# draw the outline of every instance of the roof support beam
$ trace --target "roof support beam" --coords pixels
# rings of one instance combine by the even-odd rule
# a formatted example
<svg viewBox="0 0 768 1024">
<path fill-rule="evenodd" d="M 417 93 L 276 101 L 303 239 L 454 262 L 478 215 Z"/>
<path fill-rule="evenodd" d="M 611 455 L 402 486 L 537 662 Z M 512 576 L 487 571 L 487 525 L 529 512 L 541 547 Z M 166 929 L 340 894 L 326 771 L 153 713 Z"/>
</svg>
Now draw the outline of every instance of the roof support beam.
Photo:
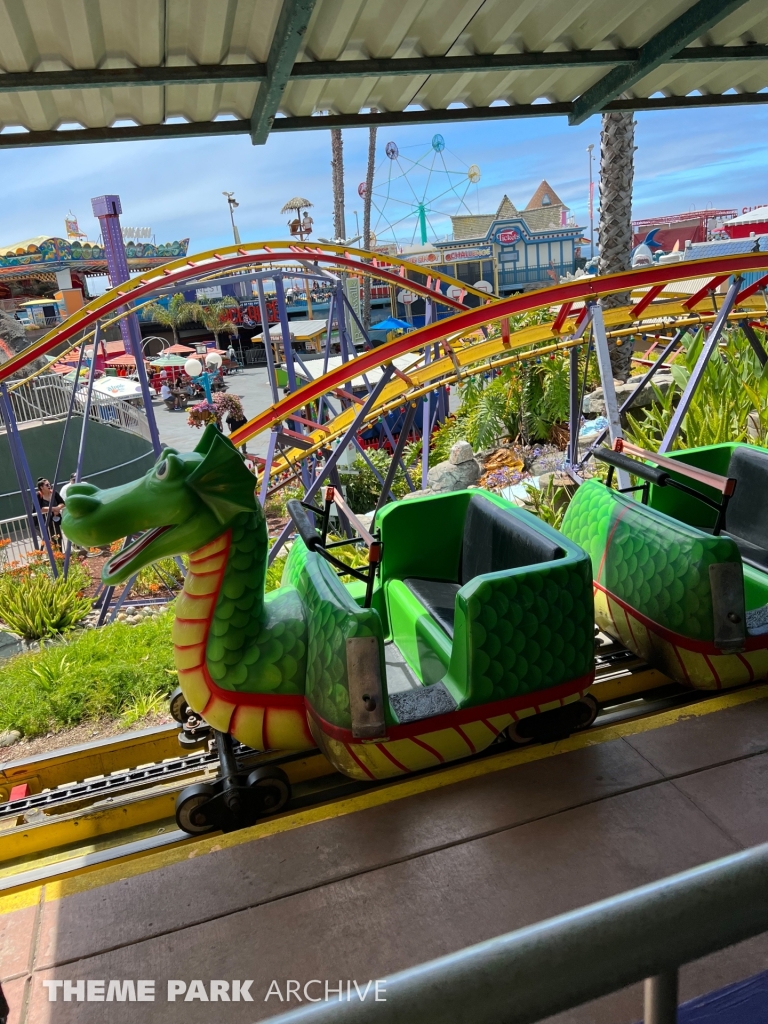
<svg viewBox="0 0 768 1024">
<path fill-rule="evenodd" d="M 285 89 L 287 85 L 304 35 L 317 0 L 283 0 L 267 63 L 267 81 L 260 85 L 251 117 L 251 137 L 253 144 L 258 145 L 266 142 Z"/>
<path fill-rule="evenodd" d="M 579 125 L 592 115 L 604 109 L 607 103 L 617 98 L 651 72 L 667 61 L 682 48 L 695 40 L 735 10 L 744 5 L 747 0 L 700 0 L 654 36 L 641 48 L 639 58 L 632 65 L 615 68 L 574 101 L 572 114 L 568 117 L 571 125 Z"/>
<path fill-rule="evenodd" d="M 272 131 L 279 132 L 381 126 L 496 120 L 536 117 L 567 116 L 574 108 L 570 102 L 504 106 L 476 107 L 441 110 L 414 110 L 357 114 L 275 118 Z M 168 123 L 64 130 L 0 132 L 0 150 L 36 146 L 236 135 L 251 133 L 250 120 L 232 120 Z M 619 100 L 606 104 L 604 109 L 642 111 L 739 106 L 768 103 L 768 93 L 734 93 L 721 95 L 701 95 Z"/>
<path fill-rule="evenodd" d="M 626 66 L 636 62 L 641 54 L 639 49 L 618 49 L 614 50 L 581 50 L 459 56 L 441 56 L 360 60 L 304 61 L 293 64 L 290 80 L 315 80 L 468 73 L 484 73 L 533 69 L 558 69 Z M 103 69 L 77 69 L 48 72 L 13 72 L 0 75 L 0 93 L 70 89 L 194 85 L 263 82 L 267 76 L 267 65 L 262 63 L 244 64 L 184 65 Z M 708 46 L 684 48 L 670 58 L 668 63 L 699 63 L 768 60 L 768 45 L 753 44 L 733 47 Z"/>
</svg>

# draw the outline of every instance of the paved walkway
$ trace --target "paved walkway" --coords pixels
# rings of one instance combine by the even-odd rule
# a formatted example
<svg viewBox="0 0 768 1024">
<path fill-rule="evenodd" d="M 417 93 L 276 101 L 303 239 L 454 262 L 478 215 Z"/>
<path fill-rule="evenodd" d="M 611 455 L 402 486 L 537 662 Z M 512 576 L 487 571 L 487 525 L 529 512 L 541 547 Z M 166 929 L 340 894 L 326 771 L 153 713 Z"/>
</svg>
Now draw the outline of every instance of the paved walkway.
<svg viewBox="0 0 768 1024">
<path fill-rule="evenodd" d="M 555 744 L 501 754 L 363 792 L 336 803 L 294 812 L 240 832 L 211 838 L 0 900 L 0 977 L 12 1007 L 9 1024 L 136 1024 L 139 1020 L 171 1024 L 253 1024 L 287 1008 L 276 996 L 265 999 L 274 981 L 285 999 L 289 979 L 303 985 L 317 978 L 338 990 L 339 981 L 382 979 L 403 968 L 768 840 L 768 687 L 762 686 L 649 718 L 606 726 Z M 768 951 L 767 934 L 682 968 L 681 999 L 688 999 L 764 970 Z M 44 980 L 154 979 L 157 1002 L 143 1008 L 134 1003 L 48 1002 Z M 222 1011 L 201 1000 L 166 1002 L 168 980 L 196 980 L 251 980 L 252 1002 L 232 1002 Z M 643 1016 L 639 985 L 557 1017 L 556 1024 L 630 1024 Z"/>
<path fill-rule="evenodd" d="M 272 404 L 272 397 L 265 367 L 248 367 L 242 371 L 227 377 L 228 393 L 241 397 L 245 414 L 249 419 L 268 406 Z M 191 451 L 199 441 L 201 431 L 188 425 L 186 412 L 169 412 L 161 400 L 157 398 L 152 402 L 158 426 L 161 441 L 181 451 Z M 264 433 L 248 443 L 248 451 L 253 454 L 265 455 L 267 447 L 268 434 Z"/>
</svg>

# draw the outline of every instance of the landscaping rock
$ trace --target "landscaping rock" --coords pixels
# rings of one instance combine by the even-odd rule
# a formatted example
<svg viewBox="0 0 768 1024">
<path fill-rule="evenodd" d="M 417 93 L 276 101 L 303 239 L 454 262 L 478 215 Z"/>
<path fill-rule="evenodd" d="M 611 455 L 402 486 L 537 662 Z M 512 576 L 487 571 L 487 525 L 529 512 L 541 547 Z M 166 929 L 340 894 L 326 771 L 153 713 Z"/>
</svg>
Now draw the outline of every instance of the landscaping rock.
<svg viewBox="0 0 768 1024">
<path fill-rule="evenodd" d="M 635 408 L 648 407 L 658 400 L 653 388 L 652 384 L 656 385 L 662 394 L 666 394 L 674 382 L 670 373 L 659 371 L 652 380 L 633 400 L 629 408 Z M 585 415 L 606 416 L 606 410 L 602 386 L 585 396 L 583 411 Z M 628 399 L 639 383 L 639 378 L 630 378 L 625 384 L 614 380 L 617 400 L 619 407 Z"/>
<path fill-rule="evenodd" d="M 461 465 L 474 459 L 474 453 L 471 445 L 466 440 L 462 440 L 455 443 L 451 448 L 448 461 L 455 466 Z"/>
<path fill-rule="evenodd" d="M 0 733 L 0 747 L 7 747 L 17 744 L 21 739 L 21 733 L 16 730 L 12 730 Z"/>
<path fill-rule="evenodd" d="M 480 464 L 474 457 L 471 446 L 465 441 L 455 443 L 448 461 L 442 462 L 428 470 L 428 491 L 432 493 L 443 493 L 460 490 L 477 484 L 482 472 Z M 470 455 L 467 459 L 467 449 Z M 454 461 L 454 457 L 460 461 Z"/>
</svg>

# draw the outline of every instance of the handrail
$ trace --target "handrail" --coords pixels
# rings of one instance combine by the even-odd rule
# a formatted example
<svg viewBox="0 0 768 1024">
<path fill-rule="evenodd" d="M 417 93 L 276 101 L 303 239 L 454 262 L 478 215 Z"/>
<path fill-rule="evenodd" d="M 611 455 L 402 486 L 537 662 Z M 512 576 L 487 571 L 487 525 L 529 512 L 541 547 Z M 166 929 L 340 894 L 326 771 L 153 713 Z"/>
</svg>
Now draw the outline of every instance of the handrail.
<svg viewBox="0 0 768 1024">
<path fill-rule="evenodd" d="M 65 381 L 57 374 L 48 374 L 23 382 L 24 386 L 13 391 L 11 397 L 15 417 L 19 424 L 37 421 L 43 422 L 65 418 L 68 413 L 72 387 L 78 387 L 78 383 Z M 115 423 L 121 428 L 150 440 L 149 426 L 144 411 L 120 399 L 107 396 L 95 395 L 89 413 L 89 419 L 101 422 L 107 421 Z M 83 400 L 75 402 L 74 414 L 83 415 Z M 0 432 L 6 428 L 0 415 Z"/>
<path fill-rule="evenodd" d="M 674 459 L 641 448 L 618 437 L 614 442 L 613 450 L 620 453 L 624 453 L 648 460 L 663 468 L 674 472 L 719 491 L 724 495 L 732 495 L 736 485 L 736 480 L 713 473 Z"/>
<path fill-rule="evenodd" d="M 316 1003 L 271 1019 L 274 1024 L 400 1024 L 404 1021 L 417 1021 L 421 1024 L 531 1024 L 646 979 L 646 1020 L 669 1024 L 676 1020 L 676 976 L 679 966 L 768 931 L 768 844 L 764 844 L 507 934 L 401 972 L 386 980 L 385 997 L 376 1002 L 369 992 L 364 1002 L 355 991 L 347 999 Z"/>
</svg>

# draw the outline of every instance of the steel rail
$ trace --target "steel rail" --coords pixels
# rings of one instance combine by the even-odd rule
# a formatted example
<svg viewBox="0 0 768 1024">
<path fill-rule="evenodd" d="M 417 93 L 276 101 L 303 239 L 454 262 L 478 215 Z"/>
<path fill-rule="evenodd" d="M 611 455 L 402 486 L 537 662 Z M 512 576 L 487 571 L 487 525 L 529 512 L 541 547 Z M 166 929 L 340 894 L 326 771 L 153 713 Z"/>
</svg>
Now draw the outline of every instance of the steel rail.
<svg viewBox="0 0 768 1024">
<path fill-rule="evenodd" d="M 388 977 L 385 1000 L 363 1000 L 355 993 L 349 1000 L 320 1003 L 272 1018 L 274 1024 L 398 1024 L 416 1020 L 424 1024 L 531 1024 L 646 979 L 645 1019 L 648 1024 L 670 1024 L 677 1020 L 677 971 L 682 965 L 768 931 L 768 901 L 765 894 L 768 875 L 768 843 L 729 856 L 470 947 Z"/>
<path fill-rule="evenodd" d="M 585 342 L 583 338 L 571 339 L 566 334 L 561 339 L 531 350 L 508 354 L 508 347 L 498 338 L 497 354 L 486 357 L 477 356 L 476 361 L 462 365 L 457 370 L 454 363 L 446 357 L 409 372 L 414 380 L 428 368 L 436 373 L 433 379 L 424 383 L 417 381 L 418 386 L 410 387 L 399 379 L 391 381 L 382 396 L 381 403 L 370 411 L 364 422 L 369 424 L 409 402 L 426 396 L 441 387 L 458 383 L 466 378 L 501 368 L 505 366 L 577 347 Z M 324 424 L 322 439 L 316 438 L 317 430 L 305 435 L 315 443 L 305 449 L 295 451 L 289 459 L 286 455 L 273 463 L 270 474 L 271 479 L 316 453 L 326 444 L 336 440 L 348 425 L 349 416 L 347 409 Z M 705 325 L 715 320 L 715 313 L 706 315 L 686 316 L 673 322 L 672 326 Z M 606 331 L 607 337 L 640 332 L 636 329 L 631 331 Z M 737 321 L 743 318 L 743 312 L 731 311 L 729 320 Z M 542 328 L 552 326 L 548 324 L 535 327 L 536 333 L 543 333 Z M 457 350 L 459 355 L 467 354 L 470 348 Z M 540 344 L 526 338 L 524 344 Z M 481 342 L 486 347 L 490 342 Z"/>
<path fill-rule="evenodd" d="M 446 334 L 463 333 L 483 327 L 495 321 L 569 302 L 596 300 L 604 295 L 678 281 L 714 277 L 725 272 L 735 275 L 768 269 L 768 251 L 643 268 L 600 277 L 584 277 L 520 295 L 498 300 L 464 312 L 446 320 L 437 321 L 377 347 L 337 367 L 270 406 L 232 434 L 233 443 L 239 446 L 257 434 L 288 418 L 292 412 L 322 396 L 329 390 L 343 386 L 350 380 L 409 352 L 441 340 Z M 659 317 L 660 311 L 654 309 L 655 318 Z"/>
<path fill-rule="evenodd" d="M 235 245 L 180 258 L 120 284 L 79 309 L 60 325 L 0 366 L 0 381 L 69 338 L 78 330 L 88 326 L 105 313 L 176 282 L 187 281 L 246 266 L 279 263 L 304 257 L 308 260 L 338 265 L 348 271 L 385 280 L 392 284 L 407 285 L 408 289 L 415 291 L 456 310 L 467 309 L 462 303 L 404 276 L 409 271 L 461 288 L 465 294 L 472 294 L 484 302 L 488 302 L 488 295 L 442 272 L 411 263 L 407 260 L 346 246 L 318 243 L 312 245 L 281 241 L 268 241 Z M 395 274 L 389 268 L 397 267 L 400 272 Z"/>
</svg>

